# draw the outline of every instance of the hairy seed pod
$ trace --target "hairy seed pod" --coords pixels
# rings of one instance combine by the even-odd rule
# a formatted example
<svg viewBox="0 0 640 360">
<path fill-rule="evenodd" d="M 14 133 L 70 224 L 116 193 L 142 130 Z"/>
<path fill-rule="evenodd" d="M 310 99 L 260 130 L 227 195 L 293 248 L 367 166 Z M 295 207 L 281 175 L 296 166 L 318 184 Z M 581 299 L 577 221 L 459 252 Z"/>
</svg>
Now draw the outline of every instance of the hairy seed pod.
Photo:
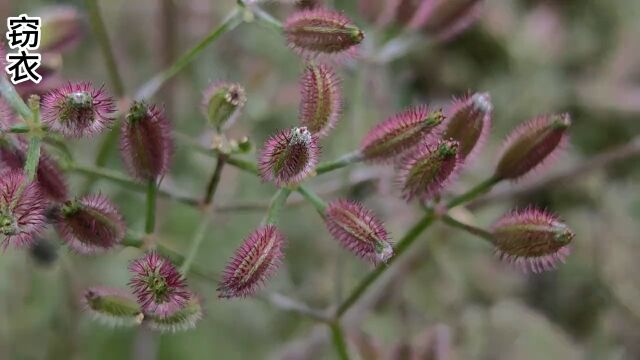
<svg viewBox="0 0 640 360">
<path fill-rule="evenodd" d="M 95 88 L 88 82 L 81 83 L 71 83 L 53 90 L 42 98 L 42 122 L 52 130 L 70 137 L 81 137 L 93 135 L 101 132 L 113 123 L 114 119 L 115 106 L 112 99 L 105 91 L 103 87 Z"/>
<path fill-rule="evenodd" d="M 68 194 L 68 190 L 65 177 L 57 162 L 47 154 L 45 150 L 41 150 L 41 153 L 36 174 L 36 179 L 40 189 L 48 199 L 54 202 L 62 202 L 67 200 Z M 12 143 L 3 141 L 0 141 L 0 162 L 8 168 L 18 171 L 24 167 L 28 145 L 27 141 L 23 138 L 19 137 L 14 137 L 16 141 Z"/>
<path fill-rule="evenodd" d="M 218 288 L 218 294 L 220 298 L 225 298 L 244 297 L 253 295 L 262 285 L 266 281 L 276 272 L 280 265 L 283 257 L 284 237 L 278 229 L 273 225 L 267 225 L 259 228 L 249 235 L 227 265 L 224 271 L 223 279 Z"/>
<path fill-rule="evenodd" d="M 288 45 L 291 48 L 300 55 L 306 58 L 313 58 L 322 55 L 355 55 L 356 47 L 364 38 L 364 33 L 357 27 L 353 24 L 351 20 L 339 12 L 323 9 L 315 9 L 298 11 L 290 16 L 286 21 L 283 26 Z"/>
<path fill-rule="evenodd" d="M 393 254 L 393 249 L 383 224 L 372 211 L 359 204 L 361 203 L 340 199 L 330 203 L 325 211 L 325 223 L 332 236 L 336 239 L 347 249 L 353 253 L 373 263 L 386 262 Z"/>
<path fill-rule="evenodd" d="M 459 155 L 462 160 L 472 161 L 475 156 L 484 145 L 489 134 L 491 124 L 493 108 L 490 97 L 488 93 L 477 93 L 453 101 L 446 111 L 446 119 L 443 123 L 442 139 L 457 141 L 459 144 Z"/>
<path fill-rule="evenodd" d="M 186 282 L 184 278 L 170 261 L 162 257 L 155 252 L 151 252 L 144 255 L 143 257 L 133 261 L 129 266 L 129 270 L 133 275 L 129 283 L 144 313 L 148 314 L 161 318 L 165 318 L 174 314 L 185 306 L 191 298 L 191 294 L 186 287 Z"/>
<path fill-rule="evenodd" d="M 515 264 L 525 271 L 531 270 L 536 273 L 555 269 L 558 262 L 563 262 L 570 252 L 569 244 L 574 237 L 574 233 L 554 215 L 535 209 L 531 208 L 525 210 L 508 213 L 495 223 L 492 229 L 497 256 L 506 261 Z"/>
<path fill-rule="evenodd" d="M 5 170 L 0 175 L 0 235 L 3 235 L 2 247 L 5 249 L 10 245 L 17 248 L 21 248 L 31 246 L 35 239 L 34 237 L 40 233 L 46 226 L 46 214 L 47 202 L 38 186 L 36 182 L 29 182 L 25 175 L 21 171 L 9 170 Z"/>
<path fill-rule="evenodd" d="M 430 34 L 436 39 L 442 41 L 449 40 L 462 32 L 475 23 L 480 17 L 484 0 L 424 0 L 416 7 L 411 8 L 410 6 L 401 7 L 399 11 L 411 16 L 408 27 L 412 29 L 421 29 Z M 406 0 L 402 3 L 407 3 L 410 1 Z"/>
<path fill-rule="evenodd" d="M 339 118 L 342 104 L 341 95 L 340 81 L 335 73 L 329 66 L 320 64 L 321 65 L 309 65 L 303 74 L 300 83 L 302 97 L 300 104 L 299 116 L 301 125 L 306 127 L 312 133 L 320 137 L 327 135 L 330 130 L 334 127 Z"/>
<path fill-rule="evenodd" d="M 148 325 L 151 329 L 162 332 L 170 332 L 174 333 L 180 331 L 186 331 L 195 328 L 196 324 L 202 317 L 202 309 L 199 298 L 191 295 L 189 302 L 181 309 L 169 316 L 165 317 L 159 317 L 152 315 L 147 316 Z"/>
<path fill-rule="evenodd" d="M 80 41 L 84 34 L 84 27 L 82 23 L 81 17 L 77 9 L 72 6 L 64 5 L 50 6 L 42 11 L 41 28 L 41 37 L 40 46 L 38 50 L 42 52 L 52 52 L 57 53 L 72 48 Z"/>
<path fill-rule="evenodd" d="M 398 183 L 402 186 L 402 196 L 408 201 L 417 197 L 423 200 L 429 200 L 436 196 L 454 180 L 457 173 L 460 161 L 458 156 L 459 146 L 458 142 L 446 140 L 431 144 L 423 144 L 410 154 L 402 161 L 399 173 Z"/>
<path fill-rule="evenodd" d="M 360 148 L 366 159 L 370 161 L 379 162 L 389 161 L 404 154 L 408 150 L 428 139 L 429 135 L 433 134 L 433 130 L 442 123 L 444 117 L 441 111 L 436 111 L 430 112 L 427 106 L 421 105 L 401 112 L 392 116 L 380 123 L 370 130 L 363 140 Z"/>
<path fill-rule="evenodd" d="M 266 141 L 261 152 L 258 162 L 259 171 L 261 176 L 264 181 L 273 181 L 276 185 L 281 186 L 293 185 L 298 183 L 311 173 L 317 164 L 319 156 L 320 150 L 317 136 L 311 134 L 306 127 L 297 127 L 280 131 Z"/>
<path fill-rule="evenodd" d="M 144 317 L 134 297 L 126 291 L 122 289 L 103 287 L 93 287 L 86 290 L 82 297 L 82 302 L 86 311 L 87 311 L 97 320 L 107 325 L 116 327 L 119 326 L 132 326 L 139 325 L 142 321 Z"/>
<path fill-rule="evenodd" d="M 220 82 L 215 82 L 208 87 L 203 93 L 202 110 L 210 125 L 219 131 L 229 126 L 247 101 L 244 88 L 240 85 L 236 83 Z"/>
<path fill-rule="evenodd" d="M 537 117 L 519 126 L 508 136 L 503 147 L 494 176 L 499 179 L 516 180 L 544 164 L 560 150 L 565 147 L 568 140 L 567 130 L 571 122 L 568 114 L 558 114 L 554 115 Z"/>
<path fill-rule="evenodd" d="M 60 209 L 59 219 L 56 224 L 56 230 L 60 236 L 70 248 L 82 254 L 91 254 L 103 252 L 114 247 L 121 242 L 125 235 L 126 229 L 123 219 L 115 205 L 107 198 L 101 195 L 87 195 L 80 198 L 66 202 Z"/>
<path fill-rule="evenodd" d="M 171 136 L 171 127 L 162 110 L 154 105 L 148 105 L 143 102 L 135 102 L 130 109 L 120 135 L 120 150 L 125 167 L 132 176 L 142 181 L 153 181 L 166 174 L 170 165 L 173 148 L 173 144 Z"/>
</svg>

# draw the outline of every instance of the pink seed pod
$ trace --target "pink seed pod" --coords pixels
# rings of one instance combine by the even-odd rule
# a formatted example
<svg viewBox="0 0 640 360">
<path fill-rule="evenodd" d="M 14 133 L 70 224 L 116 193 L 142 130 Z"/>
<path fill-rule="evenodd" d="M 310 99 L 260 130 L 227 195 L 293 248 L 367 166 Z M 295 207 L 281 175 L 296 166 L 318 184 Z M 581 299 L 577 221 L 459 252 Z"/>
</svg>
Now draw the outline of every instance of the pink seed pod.
<svg viewBox="0 0 640 360">
<path fill-rule="evenodd" d="M 297 184 L 310 174 L 317 164 L 319 156 L 320 150 L 317 136 L 311 134 L 306 127 L 297 127 L 280 131 L 266 141 L 261 152 L 258 162 L 259 173 L 264 181 L 272 181 L 279 186 L 284 186 Z"/>
<path fill-rule="evenodd" d="M 351 20 L 339 12 L 323 9 L 316 8 L 308 10 L 301 10 L 291 15 L 286 21 L 283 26 L 283 30 L 289 47 L 293 49 L 298 54 L 308 59 L 315 58 L 321 55 L 330 56 L 343 55 L 350 56 L 354 56 L 356 52 L 356 47 L 364 38 L 364 33 L 357 27 L 353 24 Z"/>
<path fill-rule="evenodd" d="M 321 65 L 308 65 L 303 74 L 300 83 L 302 97 L 301 98 L 299 116 L 301 125 L 306 127 L 312 133 L 320 137 L 326 136 L 330 130 L 334 127 L 338 120 L 340 115 L 342 105 L 340 81 L 335 73 L 329 66 L 320 64 Z"/>
<path fill-rule="evenodd" d="M 41 190 L 46 197 L 53 202 L 62 202 L 67 200 L 68 194 L 68 190 L 65 177 L 57 162 L 47 154 L 45 150 L 41 150 L 41 154 L 36 174 L 36 179 Z M 18 171 L 24 167 L 28 145 L 26 141 L 20 137 L 15 137 L 16 141 L 14 143 L 4 142 L 0 142 L 0 163 L 8 168 Z"/>
<path fill-rule="evenodd" d="M 267 225 L 261 227 L 256 230 L 246 239 L 225 268 L 223 278 L 217 290 L 220 298 L 228 298 L 252 296 L 262 285 L 266 281 L 276 272 L 280 265 L 283 257 L 284 237 L 278 229 L 273 225 Z"/>
<path fill-rule="evenodd" d="M 552 270 L 556 268 L 558 262 L 564 262 L 570 251 L 569 245 L 575 235 L 567 225 L 558 220 L 556 216 L 541 210 L 530 208 L 520 211 L 514 211 L 505 215 L 493 226 L 492 230 L 496 255 L 501 259 L 516 265 L 526 272 L 530 270 L 535 273 Z"/>
<path fill-rule="evenodd" d="M 220 131 L 225 128 L 230 126 L 237 116 L 239 112 L 244 106 L 247 100 L 245 90 L 240 84 L 225 82 L 214 82 L 203 92 L 202 111 L 211 126 Z"/>
<path fill-rule="evenodd" d="M 41 38 L 39 51 L 44 52 L 61 52 L 69 49 L 75 46 L 82 38 L 85 32 L 81 16 L 75 7 L 66 5 L 49 6 L 43 9 L 41 19 Z"/>
<path fill-rule="evenodd" d="M 35 182 L 29 182 L 25 175 L 21 171 L 7 170 L 0 173 L 0 235 L 3 235 L 2 247 L 5 249 L 10 245 L 17 248 L 22 248 L 32 245 L 34 241 L 34 237 L 42 231 L 46 225 L 46 214 L 47 202 L 40 190 L 38 186 Z"/>
<path fill-rule="evenodd" d="M 459 150 L 459 144 L 454 141 L 450 141 L 446 140 L 431 144 L 426 143 L 421 145 L 412 153 L 407 156 L 402 162 L 399 171 L 398 183 L 401 185 L 403 198 L 409 201 L 417 197 L 423 200 L 429 200 L 440 193 L 444 189 L 455 179 L 460 162 L 458 154 Z"/>
<path fill-rule="evenodd" d="M 374 213 L 357 202 L 340 199 L 330 203 L 325 211 L 325 223 L 331 235 L 343 245 L 346 249 L 359 256 L 375 264 L 381 262 L 386 262 L 393 254 L 393 249 L 388 237 L 387 232 L 382 222 Z"/>
<path fill-rule="evenodd" d="M 69 137 L 83 137 L 97 134 L 110 126 L 113 122 L 116 109 L 113 100 L 105 91 L 103 87 L 95 88 L 88 82 L 70 83 L 52 91 L 42 98 L 42 122 L 52 130 Z"/>
<path fill-rule="evenodd" d="M 387 162 L 400 156 L 406 153 L 406 151 L 414 147 L 420 143 L 429 139 L 429 135 L 434 135 L 434 129 L 443 122 L 444 117 L 441 111 L 435 111 L 431 112 L 425 104 L 406 110 L 392 116 L 380 123 L 370 130 L 363 140 L 360 147 L 361 151 L 367 160 L 375 162 Z"/>
<path fill-rule="evenodd" d="M 567 130 L 572 122 L 568 114 L 555 114 L 557 115 L 541 116 L 533 119 L 517 127 L 507 138 L 501 152 L 500 159 L 496 168 L 494 176 L 499 179 L 516 180 L 547 163 L 558 152 L 565 147 L 568 142 Z"/>
<path fill-rule="evenodd" d="M 82 254 L 91 254 L 100 253 L 112 248 L 121 242 L 125 235 L 126 227 L 122 217 L 114 204 L 107 198 L 101 195 L 87 195 L 80 198 L 67 202 L 61 207 L 59 219 L 56 224 L 56 229 L 61 238 L 68 244 L 70 248 Z"/>
<path fill-rule="evenodd" d="M 173 149 L 171 134 L 171 127 L 162 110 L 154 105 L 148 105 L 143 102 L 135 102 L 131 107 L 122 128 L 120 136 L 120 150 L 123 161 L 129 173 L 134 177 L 142 181 L 152 181 L 166 174 L 169 168 Z"/>
<path fill-rule="evenodd" d="M 195 328 L 196 324 L 202 317 L 202 309 L 200 301 L 196 296 L 191 295 L 188 303 L 181 309 L 169 316 L 165 317 L 159 317 L 149 314 L 146 316 L 147 324 L 151 329 L 165 333 L 166 332 L 174 333 L 180 331 L 185 331 Z"/>
<path fill-rule="evenodd" d="M 459 99 L 455 99 L 446 111 L 446 119 L 443 123 L 442 139 L 458 141 L 459 145 L 459 155 L 462 160 L 472 161 L 484 145 L 488 136 L 491 127 L 493 107 L 489 93 L 476 93 L 469 96 L 465 96 Z"/>
<path fill-rule="evenodd" d="M 183 309 L 190 299 L 191 294 L 186 287 L 186 282 L 184 278 L 170 261 L 162 257 L 155 252 L 151 252 L 144 255 L 143 257 L 133 261 L 129 266 L 129 270 L 133 275 L 129 283 L 144 313 L 152 315 L 159 318 L 165 318 L 170 316 Z"/>
<path fill-rule="evenodd" d="M 84 291 L 81 300 L 84 306 L 84 310 L 91 314 L 93 318 L 109 326 L 117 327 L 122 326 L 132 326 L 139 325 L 142 321 L 144 317 L 140 310 L 135 298 L 125 290 L 116 288 L 104 287 L 99 286 L 90 288 Z"/>
<path fill-rule="evenodd" d="M 422 29 L 440 41 L 446 41 L 451 39 L 465 30 L 476 22 L 480 17 L 484 0 L 424 0 L 416 7 L 411 11 L 409 6 L 404 8 L 405 13 L 411 12 L 412 15 L 408 25 L 409 29 Z M 410 1 L 403 1 L 404 4 Z"/>
</svg>

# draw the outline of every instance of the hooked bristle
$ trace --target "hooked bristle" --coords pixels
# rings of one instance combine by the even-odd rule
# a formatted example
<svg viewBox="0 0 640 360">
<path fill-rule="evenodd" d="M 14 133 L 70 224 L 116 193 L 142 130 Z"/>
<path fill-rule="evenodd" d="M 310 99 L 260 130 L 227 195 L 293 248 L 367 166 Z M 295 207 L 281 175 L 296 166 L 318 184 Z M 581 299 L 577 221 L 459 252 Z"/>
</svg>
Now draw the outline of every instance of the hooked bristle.
<svg viewBox="0 0 640 360">
<path fill-rule="evenodd" d="M 266 181 L 272 181 L 279 186 L 283 186 L 297 184 L 310 174 L 317 164 L 319 156 L 320 150 L 317 136 L 310 133 L 306 127 L 298 127 L 287 130 L 283 130 L 277 133 L 266 141 L 261 152 L 258 162 L 258 166 L 261 177 Z"/>
<path fill-rule="evenodd" d="M 259 228 L 247 237 L 225 268 L 223 278 L 217 290 L 220 298 L 228 298 L 252 296 L 262 285 L 266 281 L 275 273 L 280 266 L 283 257 L 284 237 L 278 229 L 273 225 L 267 225 Z"/>
<path fill-rule="evenodd" d="M 574 237 L 574 233 L 554 215 L 538 209 L 531 208 L 520 211 L 513 211 L 500 218 L 492 228 L 493 240 L 497 256 L 501 259 L 516 265 L 525 271 L 531 271 L 536 273 L 555 269 L 559 262 L 564 262 L 570 252 L 569 245 Z"/>
<path fill-rule="evenodd" d="M 444 117 L 441 111 L 430 111 L 426 105 L 421 105 L 403 111 L 392 116 L 380 123 L 370 130 L 363 140 L 361 146 L 361 151 L 367 160 L 377 162 L 386 162 L 403 155 L 406 151 L 427 140 L 434 135 L 434 129 L 444 121 Z"/>
<path fill-rule="evenodd" d="M 338 120 L 340 115 L 342 105 L 340 81 L 335 73 L 328 65 L 308 65 L 301 78 L 300 84 L 302 97 L 300 103 L 299 117 L 301 125 L 306 127 L 314 134 L 320 137 L 327 135 L 330 130 L 334 127 Z"/>
<path fill-rule="evenodd" d="M 332 236 L 342 244 L 346 249 L 359 256 L 373 263 L 385 262 L 393 256 L 393 249 L 389 239 L 388 234 L 382 222 L 373 212 L 357 202 L 340 199 L 330 203 L 325 211 L 325 222 L 328 229 Z"/>
</svg>

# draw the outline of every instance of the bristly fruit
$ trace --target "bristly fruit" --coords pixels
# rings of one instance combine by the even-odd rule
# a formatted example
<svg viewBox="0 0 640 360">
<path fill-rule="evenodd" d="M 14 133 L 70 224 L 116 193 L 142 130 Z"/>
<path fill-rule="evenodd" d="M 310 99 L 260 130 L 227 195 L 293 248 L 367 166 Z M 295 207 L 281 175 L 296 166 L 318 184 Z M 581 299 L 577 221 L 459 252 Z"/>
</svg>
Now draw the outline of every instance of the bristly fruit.
<svg viewBox="0 0 640 360">
<path fill-rule="evenodd" d="M 307 66 L 300 80 L 301 93 L 301 98 L 299 114 L 300 122 L 302 126 L 306 126 L 309 131 L 320 137 L 327 135 L 330 130 L 334 127 L 339 118 L 342 106 L 340 81 L 335 73 L 329 66 L 321 64 L 317 65 L 312 65 Z"/>
<path fill-rule="evenodd" d="M 283 25 L 284 31 L 289 47 L 293 49 L 298 54 L 306 58 L 314 58 L 320 55 L 342 55 L 353 56 L 356 51 L 356 47 L 364 38 L 364 33 L 348 18 L 339 12 L 323 9 L 316 8 L 316 9 L 298 11 L 290 16 Z"/>
<path fill-rule="evenodd" d="M 40 190 L 37 183 L 29 181 L 21 171 L 7 170 L 0 173 L 0 233 L 4 238 L 2 242 L 2 246 L 5 250 L 9 245 L 20 248 L 32 245 L 34 241 L 34 237 L 43 230 L 46 225 L 46 214 L 47 202 Z"/>
<path fill-rule="evenodd" d="M 239 84 L 235 83 L 221 82 L 214 82 L 203 92 L 202 110 L 210 125 L 214 127 L 219 132 L 226 127 L 230 126 L 233 121 L 246 102 L 246 97 L 244 88 Z"/>
<path fill-rule="evenodd" d="M 514 211 L 506 215 L 496 222 L 492 230 L 497 257 L 515 264 L 525 271 L 531 270 L 536 273 L 555 269 L 558 262 L 563 262 L 570 252 L 569 244 L 574 237 L 574 233 L 554 215 L 547 212 L 535 209 L 528 209 L 520 211 Z"/>
<path fill-rule="evenodd" d="M 407 156 L 402 162 L 400 168 L 398 181 L 402 188 L 402 196 L 408 201 L 417 197 L 423 200 L 429 200 L 437 195 L 455 179 L 460 161 L 458 154 L 459 150 L 459 146 L 458 142 L 446 140 L 442 140 L 432 144 L 426 143 L 421 145 L 412 153 Z"/>
<path fill-rule="evenodd" d="M 268 225 L 260 227 L 256 230 L 246 239 L 225 268 L 223 278 L 217 290 L 220 298 L 225 298 L 244 297 L 253 295 L 262 285 L 266 281 L 276 272 L 280 265 L 283 257 L 284 237 L 278 229 L 273 225 Z"/>
<path fill-rule="evenodd" d="M 442 123 L 444 117 L 441 111 L 429 111 L 428 107 L 424 105 L 420 105 L 406 110 L 392 116 L 377 125 L 367 134 L 362 142 L 360 149 L 367 160 L 377 162 L 389 161 L 406 153 L 406 151 L 427 140 L 435 128 Z"/>
<path fill-rule="evenodd" d="M 192 296 L 188 303 L 181 309 L 169 316 L 165 317 L 159 317 L 152 315 L 147 315 L 146 318 L 148 326 L 152 329 L 162 332 L 172 332 L 184 331 L 192 329 L 196 326 L 196 324 L 202 317 L 202 308 L 198 297 Z"/>
<path fill-rule="evenodd" d="M 112 99 L 105 91 L 103 87 L 95 88 L 88 82 L 81 83 L 70 83 L 60 88 L 52 90 L 42 100 L 42 122 L 52 130 L 70 137 L 80 137 L 93 135 L 102 131 L 111 125 L 114 120 L 115 106 Z"/>
<path fill-rule="evenodd" d="M 166 118 L 163 110 L 154 105 L 149 105 L 143 102 L 134 102 L 127 115 L 120 136 L 120 151 L 126 167 L 129 173 L 136 178 L 143 181 L 153 181 L 164 175 L 169 169 L 173 148 L 170 123 Z"/>
<path fill-rule="evenodd" d="M 325 211 L 325 222 L 328 229 L 332 236 L 339 241 L 347 249 L 357 255 L 374 263 L 385 262 L 393 255 L 393 249 L 388 237 L 387 232 L 382 222 L 374 213 L 357 202 L 340 199 L 330 203 Z"/>
<path fill-rule="evenodd" d="M 125 235 L 126 229 L 123 219 L 115 205 L 107 198 L 101 195 L 87 195 L 80 198 L 69 201 L 63 204 L 59 212 L 59 218 L 56 224 L 56 228 L 61 238 L 68 244 L 70 248 L 82 254 L 90 254 L 102 252 L 112 248 L 121 242 Z"/>
<path fill-rule="evenodd" d="M 103 287 L 93 287 L 86 290 L 81 298 L 86 311 L 90 312 L 95 319 L 109 326 L 132 326 L 139 325 L 144 318 L 139 306 L 133 296 L 126 291 L 122 289 Z"/>
<path fill-rule="evenodd" d="M 174 314 L 185 307 L 191 297 L 191 293 L 187 290 L 186 283 L 184 278 L 170 261 L 162 257 L 155 252 L 151 252 L 144 255 L 143 257 L 133 261 L 129 266 L 129 270 L 133 275 L 129 283 L 137 299 L 145 314 L 150 314 L 159 318 L 165 318 Z"/>
<path fill-rule="evenodd" d="M 40 189 L 48 199 L 54 202 L 62 202 L 67 200 L 68 194 L 68 190 L 65 178 L 62 171 L 55 160 L 48 155 L 44 149 L 42 149 L 37 169 L 36 179 Z M 28 144 L 26 140 L 20 137 L 14 137 L 15 143 L 0 141 L 0 162 L 5 166 L 16 171 L 21 170 L 24 166 Z"/>
<path fill-rule="evenodd" d="M 489 134 L 491 126 L 493 107 L 489 93 L 476 93 L 470 96 L 465 96 L 459 99 L 454 100 L 450 106 L 446 109 L 446 119 L 443 123 L 443 130 L 442 138 L 448 140 L 453 140 L 459 142 L 459 155 L 461 159 L 471 161 L 484 145 Z"/>
<path fill-rule="evenodd" d="M 259 172 L 264 181 L 272 181 L 279 186 L 284 186 L 297 184 L 310 174 L 317 164 L 319 156 L 320 150 L 317 136 L 310 133 L 306 127 L 297 127 L 280 131 L 266 141 L 261 152 L 258 162 Z"/>
<path fill-rule="evenodd" d="M 514 180 L 518 179 L 547 162 L 553 155 L 566 146 L 568 139 L 567 130 L 572 122 L 568 114 L 555 114 L 557 115 L 541 116 L 533 119 L 519 126 L 506 139 L 494 176 L 499 179 Z"/>
</svg>

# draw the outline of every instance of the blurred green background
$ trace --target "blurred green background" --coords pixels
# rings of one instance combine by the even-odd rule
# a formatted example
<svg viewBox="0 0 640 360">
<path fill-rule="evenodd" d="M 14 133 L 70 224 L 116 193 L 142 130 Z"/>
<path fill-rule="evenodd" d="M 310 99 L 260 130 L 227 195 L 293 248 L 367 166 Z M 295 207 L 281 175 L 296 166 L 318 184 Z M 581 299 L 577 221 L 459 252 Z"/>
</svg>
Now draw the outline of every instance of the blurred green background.
<svg viewBox="0 0 640 360">
<path fill-rule="evenodd" d="M 640 163 L 638 155 L 523 193 L 478 203 L 472 210 L 457 210 L 456 215 L 480 226 L 488 226 L 508 209 L 534 204 L 558 213 L 576 232 L 572 256 L 555 272 L 526 276 L 498 262 L 485 242 L 439 224 L 429 229 L 410 252 L 392 268 L 344 321 L 353 355 L 365 359 L 403 359 L 409 349 L 429 348 L 433 359 L 640 359 L 640 222 Z M 503 138 L 517 124 L 539 114 L 568 111 L 572 114 L 571 147 L 552 167 L 521 183 L 500 185 L 495 191 L 507 192 L 588 161 L 597 154 L 637 139 L 640 133 L 640 1 L 634 0 L 487 0 L 479 23 L 447 43 L 417 42 L 407 53 L 389 64 L 349 63 L 339 71 L 343 79 L 345 103 L 342 120 L 329 138 L 323 140 L 323 161 L 354 149 L 370 126 L 408 105 L 422 103 L 443 107 L 452 97 L 470 91 L 489 91 L 494 104 L 494 124 L 487 148 L 450 191 L 456 194 L 488 176 Z M 141 250 L 126 248 L 97 257 L 84 257 L 66 251 L 53 232 L 46 234 L 56 259 L 10 249 L 0 256 L 0 359 L 331 359 L 335 357 L 325 327 L 303 317 L 276 309 L 262 299 L 218 300 L 215 284 L 193 275 L 187 279 L 203 301 L 205 316 L 194 331 L 159 335 L 143 329 L 111 329 L 91 320 L 81 309 L 78 299 L 84 288 L 95 285 L 125 286 L 129 277 L 126 266 Z M 242 116 L 230 131 L 232 137 L 248 136 L 258 148 L 273 131 L 296 124 L 299 95 L 297 82 L 304 65 L 275 30 L 257 22 L 243 24 L 214 43 L 151 100 L 164 104 L 175 128 L 206 143 L 209 138 L 200 109 L 201 91 L 214 79 L 234 80 L 246 86 L 248 101 Z M 102 0 L 100 4 L 128 96 L 210 32 L 236 4 L 230 0 Z M 277 291 L 320 308 L 337 303 L 372 267 L 339 248 L 310 205 L 287 208 L 280 225 L 288 240 L 284 266 L 262 293 Z M 217 277 L 234 250 L 261 220 L 264 205 L 276 188 L 227 166 L 216 201 L 221 206 L 247 205 L 251 209 L 218 212 L 194 263 Z M 389 167 L 359 165 L 311 180 L 314 187 L 327 201 L 342 195 L 362 200 L 379 214 L 397 240 L 421 213 L 419 206 L 402 202 L 393 183 L 394 170 Z M 48 12 L 46 5 L 74 5 L 83 15 L 85 36 L 78 46 L 62 55 L 61 79 L 93 81 L 111 88 L 102 53 L 90 28 L 83 1 L 3 0 L 0 4 L 0 20 L 25 12 L 30 15 Z M 172 168 L 162 187 L 178 194 L 201 198 L 215 161 L 177 145 Z M 196 209 L 161 199 L 158 210 L 158 232 L 161 243 L 184 254 L 201 215 Z M 369 54 L 402 31 L 398 26 L 377 27 L 359 11 L 356 0 L 324 0 L 325 5 L 345 11 L 368 34 L 362 51 Z M 144 194 L 100 180 L 93 189 L 111 197 L 119 206 L 130 228 L 142 230 Z M 89 164 L 95 158 L 98 140 L 72 141 L 76 161 Z M 294 10 L 294 5 L 270 1 L 262 6 L 281 21 Z M 85 178 L 73 173 L 68 176 L 74 195 L 80 191 Z M 124 170 L 114 150 L 107 167 Z"/>
</svg>

